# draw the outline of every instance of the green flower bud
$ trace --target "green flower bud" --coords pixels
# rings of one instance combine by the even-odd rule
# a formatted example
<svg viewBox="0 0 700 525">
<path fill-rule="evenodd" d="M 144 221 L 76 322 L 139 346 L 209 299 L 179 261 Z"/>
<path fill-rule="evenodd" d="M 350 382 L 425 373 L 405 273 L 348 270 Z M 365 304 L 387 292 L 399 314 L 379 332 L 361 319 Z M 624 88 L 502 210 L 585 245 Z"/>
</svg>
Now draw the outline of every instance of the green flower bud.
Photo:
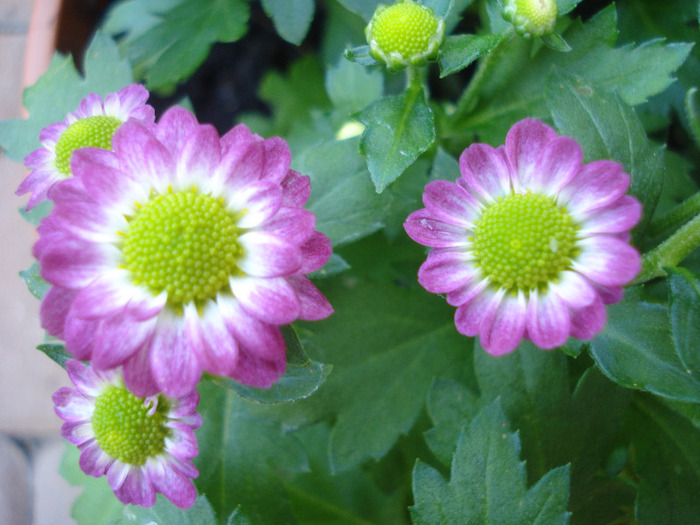
<svg viewBox="0 0 700 525">
<path fill-rule="evenodd" d="M 370 48 L 370 54 L 378 61 L 384 62 L 391 69 L 399 69 L 409 66 L 425 66 L 428 61 L 437 59 L 440 46 L 443 42 L 445 28 L 444 21 L 436 16 L 431 9 L 410 0 L 402 0 L 391 6 L 379 5 L 365 31 L 366 38 Z"/>
<path fill-rule="evenodd" d="M 503 12 L 503 17 L 514 25 L 516 32 L 526 37 L 538 37 L 552 33 L 558 14 L 557 4 L 555 0 L 505 0 Z"/>
</svg>

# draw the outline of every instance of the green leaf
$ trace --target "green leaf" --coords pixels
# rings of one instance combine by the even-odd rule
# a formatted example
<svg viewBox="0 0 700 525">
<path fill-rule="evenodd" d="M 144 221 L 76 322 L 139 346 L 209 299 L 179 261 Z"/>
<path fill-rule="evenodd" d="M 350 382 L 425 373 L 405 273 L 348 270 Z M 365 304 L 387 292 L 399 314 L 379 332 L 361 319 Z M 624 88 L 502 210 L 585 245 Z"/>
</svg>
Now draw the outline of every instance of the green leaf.
<svg viewBox="0 0 700 525">
<path fill-rule="evenodd" d="M 36 226 L 40 223 L 42 219 L 49 215 L 52 209 L 53 205 L 52 201 L 44 201 L 29 211 L 24 208 L 20 208 L 19 212 L 26 221 L 35 226 Z"/>
<path fill-rule="evenodd" d="M 664 407 L 659 401 L 649 396 L 640 396 L 635 406 L 636 410 L 632 415 L 633 426 L 634 468 L 635 474 L 641 479 L 635 506 L 635 517 L 639 522 L 657 525 L 670 525 L 696 522 L 698 515 L 698 506 L 697 495 L 700 491 L 700 450 L 697 445 L 700 441 L 700 430 L 690 424 L 687 420 Z"/>
<path fill-rule="evenodd" d="M 563 16 L 573 10 L 582 0 L 557 0 L 558 14 L 559 16 Z"/>
<path fill-rule="evenodd" d="M 435 130 L 432 113 L 425 99 L 425 94 L 422 88 L 411 87 L 399 95 L 387 96 L 376 101 L 361 112 L 358 118 L 367 127 L 362 136 L 361 151 L 366 155 L 368 167 L 377 192 L 381 193 L 387 186 L 395 180 L 426 150 L 431 146 L 435 139 Z"/>
<path fill-rule="evenodd" d="M 226 523 L 228 525 L 252 525 L 249 519 L 244 515 L 239 506 L 230 514 Z"/>
<path fill-rule="evenodd" d="M 326 90 L 331 101 L 336 108 L 345 114 L 353 114 L 359 111 L 381 96 L 384 88 L 384 78 L 380 71 L 366 68 L 360 65 L 341 58 L 338 63 L 327 70 L 325 81 Z"/>
<path fill-rule="evenodd" d="M 502 39 L 502 35 L 476 35 L 465 34 L 450 36 L 446 39 L 441 48 L 441 54 L 439 59 L 440 73 L 440 77 L 443 78 L 467 67 L 474 61 L 490 52 Z"/>
<path fill-rule="evenodd" d="M 322 143 L 307 149 L 296 160 L 296 169 L 310 177 L 312 192 L 306 208 L 317 215 L 316 228 L 329 237 L 334 246 L 349 242 L 370 234 L 383 226 L 382 217 L 383 201 L 376 193 L 367 175 L 366 165 L 358 150 L 360 139 L 354 138 L 342 141 Z"/>
<path fill-rule="evenodd" d="M 35 261 L 30 268 L 19 272 L 20 277 L 25 283 L 28 289 L 33 296 L 38 299 L 41 300 L 51 287 L 52 286 L 42 278 L 40 274 L 40 267 L 38 261 Z"/>
<path fill-rule="evenodd" d="M 669 291 L 670 295 L 669 310 L 673 340 L 679 356 L 688 373 L 700 374 L 700 277 L 683 268 L 666 269 L 669 275 Z"/>
<path fill-rule="evenodd" d="M 125 506 L 116 498 L 105 477 L 95 478 L 84 473 L 79 466 L 80 451 L 76 446 L 66 443 L 66 450 L 61 461 L 59 472 L 71 485 L 84 488 L 72 506 L 71 515 L 79 525 L 92 525 L 106 523 L 111 523 L 118 520 Z"/>
<path fill-rule="evenodd" d="M 109 14 L 103 25 L 103 29 L 114 36 L 125 35 L 120 38 L 120 49 L 133 65 L 136 77 L 145 79 L 148 89 L 167 93 L 172 92 L 178 83 L 187 79 L 205 59 L 214 42 L 234 42 L 246 34 L 249 9 L 247 0 L 127 0 Z M 137 24 L 133 31 L 131 20 L 143 20 Z"/>
<path fill-rule="evenodd" d="M 542 35 L 541 40 L 546 46 L 555 51 L 562 52 L 570 52 L 572 49 L 570 45 L 566 42 L 562 36 L 557 33 L 553 33 L 546 35 Z"/>
<path fill-rule="evenodd" d="M 155 505 L 149 508 L 130 505 L 125 506 L 120 520 L 116 521 L 116 525 L 168 525 L 172 524 L 183 525 L 216 525 L 217 521 L 212 508 L 205 496 L 199 495 L 192 507 L 186 510 L 176 507 L 162 495 L 158 495 Z"/>
<path fill-rule="evenodd" d="M 91 92 L 102 96 L 116 91 L 133 82 L 130 64 L 119 57 L 119 52 L 112 39 L 97 32 L 85 53 L 83 62 L 85 77 L 80 76 L 71 58 L 56 53 L 48 70 L 35 84 L 24 91 L 23 104 L 30 116 L 26 119 L 13 119 L 0 122 L 0 145 L 8 157 L 21 163 L 25 156 L 40 147 L 39 136 L 41 129 L 53 123 L 62 122 L 68 114 L 76 110 L 81 100 Z"/>
<path fill-rule="evenodd" d="M 65 368 L 66 361 L 74 357 L 67 352 L 65 347 L 63 344 L 55 343 L 46 343 L 38 346 L 37 345 L 37 349 L 41 351 L 58 364 L 63 368 Z"/>
<path fill-rule="evenodd" d="M 334 363 L 334 372 L 314 395 L 292 405 L 286 405 L 280 415 L 286 426 L 297 427 L 323 420 L 334 420 L 329 452 L 332 472 L 346 470 L 370 457 L 381 458 L 394 444 L 401 434 L 407 433 L 415 423 L 425 404 L 426 395 L 435 376 L 456 377 L 467 374 L 472 341 L 459 335 L 454 328 L 453 312 L 443 301 L 420 290 L 408 290 L 367 281 L 357 276 L 347 275 L 343 278 L 323 281 L 318 284 L 335 309 L 335 314 L 326 320 L 304 325 L 305 348 Z"/>
<path fill-rule="evenodd" d="M 202 381 L 199 387 L 201 398 L 198 412 L 202 415 L 203 423 L 197 434 L 200 452 L 195 461 L 201 475 L 194 481 L 201 494 L 205 494 L 218 516 L 227 516 L 238 506 L 252 523 L 293 523 L 290 504 L 280 476 L 308 469 L 307 459 L 302 447 L 292 435 L 284 435 L 279 425 L 257 414 L 254 409 L 261 406 L 245 401 L 229 389 L 220 387 L 208 381 Z"/>
<path fill-rule="evenodd" d="M 469 427 L 464 430 L 460 436 L 452 463 L 450 479 L 447 483 L 436 470 L 419 460 L 415 465 L 413 485 L 415 504 L 410 508 L 415 525 L 472 524 L 487 525 L 564 524 L 568 523 L 570 514 L 566 510 L 569 494 L 569 466 L 562 466 L 550 471 L 528 490 L 524 462 L 519 461 L 520 443 L 517 433 L 508 433 L 508 423 L 497 400 L 477 415 Z"/>
<path fill-rule="evenodd" d="M 378 5 L 382 3 L 382 0 L 338 0 L 345 8 L 363 17 L 368 22 L 371 18 Z"/>
<path fill-rule="evenodd" d="M 700 402 L 700 378 L 688 371 L 676 351 L 672 341 L 668 310 L 665 305 L 644 301 L 641 288 L 627 289 L 624 299 L 620 303 L 607 307 L 608 321 L 604 331 L 591 342 L 590 351 L 597 364 L 608 377 L 625 387 L 643 389 L 662 396 L 681 401 Z"/>
<path fill-rule="evenodd" d="M 323 267 L 309 275 L 312 279 L 316 279 L 328 277 L 341 273 L 349 269 L 350 265 L 339 255 L 336 253 L 332 253 L 327 263 Z"/>
<path fill-rule="evenodd" d="M 266 14 L 272 18 L 275 28 L 280 36 L 289 42 L 298 45 L 302 42 L 307 33 L 314 15 L 315 5 L 313 0 L 262 0 L 262 5 Z"/>
<path fill-rule="evenodd" d="M 284 375 L 271 387 L 266 389 L 251 387 L 229 378 L 219 377 L 215 378 L 216 383 L 231 389 L 247 400 L 259 403 L 283 403 L 290 402 L 305 398 L 313 394 L 326 379 L 331 372 L 332 366 L 310 360 L 304 353 L 297 335 L 291 325 L 282 327 L 283 334 L 287 348 L 287 367 Z"/>
<path fill-rule="evenodd" d="M 643 126 L 633 110 L 615 94 L 597 89 L 572 76 L 557 72 L 552 77 L 547 86 L 548 103 L 556 126 L 563 134 L 573 137 L 581 144 L 587 161 L 602 159 L 616 160 L 623 165 L 632 178 L 630 193 L 639 199 L 643 205 L 643 217 L 638 227 L 642 232 L 653 214 L 661 192 L 663 181 L 663 149 L 651 146 Z"/>
<path fill-rule="evenodd" d="M 364 66 L 372 66 L 382 64 L 370 55 L 370 49 L 369 45 L 363 45 L 347 49 L 343 53 L 344 58 L 351 62 Z"/>
</svg>

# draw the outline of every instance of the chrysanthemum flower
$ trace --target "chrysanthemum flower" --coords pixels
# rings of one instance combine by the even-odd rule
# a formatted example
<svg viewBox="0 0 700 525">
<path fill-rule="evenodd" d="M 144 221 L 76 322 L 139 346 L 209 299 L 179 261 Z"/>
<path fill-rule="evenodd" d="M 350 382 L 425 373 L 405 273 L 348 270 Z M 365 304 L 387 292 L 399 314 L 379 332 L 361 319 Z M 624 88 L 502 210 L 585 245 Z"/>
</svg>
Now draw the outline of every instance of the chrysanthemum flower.
<svg viewBox="0 0 700 525">
<path fill-rule="evenodd" d="M 201 416 L 195 412 L 200 399 L 196 391 L 180 398 L 169 398 L 160 394 L 144 398 L 137 397 L 125 387 L 120 370 L 97 371 L 74 360 L 66 362 L 66 368 L 75 388 L 62 387 L 53 396 L 56 414 L 65 421 L 61 430 L 62 435 L 81 450 L 80 467 L 86 474 L 96 477 L 105 475 L 110 486 L 121 502 L 149 507 L 155 504 L 155 493 L 162 493 L 178 507 L 189 508 L 194 503 L 197 493 L 191 479 L 200 475 L 191 461 L 199 452 L 194 430 L 201 425 Z"/>
<path fill-rule="evenodd" d="M 24 164 L 32 170 L 16 191 L 17 195 L 32 192 L 26 209 L 31 209 L 47 199 L 47 194 L 52 186 L 59 181 L 71 176 L 71 160 L 74 150 L 85 147 L 96 147 L 104 149 L 111 149 L 112 137 L 121 124 L 130 119 L 137 119 L 152 122 L 156 119 L 153 108 L 145 103 L 149 96 L 148 92 L 142 85 L 132 84 L 115 93 L 108 94 L 104 99 L 93 93 L 84 98 L 76 111 L 68 115 L 64 121 L 47 126 L 40 132 L 40 140 L 42 147 L 34 151 L 25 158 Z"/>
<path fill-rule="evenodd" d="M 619 301 L 623 295 L 622 286 L 630 282 L 640 270 L 640 255 L 629 243 L 629 231 L 640 219 L 641 204 L 625 193 L 631 181 L 621 165 L 610 161 L 598 161 L 583 165 L 581 148 L 574 139 L 557 135 L 551 128 L 536 120 L 526 119 L 514 125 L 507 135 L 505 145 L 495 149 L 485 144 L 472 144 L 460 157 L 461 176 L 456 182 L 436 181 L 427 184 L 423 198 L 425 208 L 412 213 L 404 224 L 407 233 L 417 242 L 434 248 L 419 270 L 419 281 L 428 291 L 446 295 L 448 303 L 457 307 L 455 321 L 458 331 L 467 336 L 479 335 L 482 346 L 494 356 L 513 351 L 524 337 L 548 350 L 563 345 L 569 335 L 582 339 L 590 339 L 603 328 L 606 317 L 604 305 Z"/>
<path fill-rule="evenodd" d="M 34 248 L 44 279 L 54 285 L 44 298 L 41 309 L 42 326 L 51 334 L 63 339 L 69 352 L 100 370 L 122 365 L 126 385 L 139 396 L 156 394 L 179 395 L 193 390 L 204 371 L 259 387 L 269 387 L 285 372 L 287 351 L 279 327 L 299 319 L 316 320 L 330 316 L 333 308 L 305 275 L 322 267 L 332 253 L 329 239 L 315 230 L 315 214 L 302 209 L 310 193 L 310 179 L 290 169 L 291 154 L 282 138 L 262 139 L 240 124 L 221 138 L 212 126 L 199 124 L 189 111 L 175 107 L 164 114 L 157 125 L 135 121 L 126 122 L 113 137 L 113 152 L 87 147 L 73 154 L 74 177 L 58 183 L 52 192 L 54 210 L 39 226 L 40 237 Z"/>
</svg>

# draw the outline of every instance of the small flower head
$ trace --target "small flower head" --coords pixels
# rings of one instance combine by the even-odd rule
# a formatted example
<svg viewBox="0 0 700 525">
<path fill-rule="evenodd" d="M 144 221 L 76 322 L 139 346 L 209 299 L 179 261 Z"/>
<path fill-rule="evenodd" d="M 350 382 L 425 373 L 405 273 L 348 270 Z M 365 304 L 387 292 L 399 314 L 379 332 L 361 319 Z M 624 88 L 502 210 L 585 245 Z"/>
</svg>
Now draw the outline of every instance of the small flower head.
<svg viewBox="0 0 700 525">
<path fill-rule="evenodd" d="M 556 0 L 505 0 L 503 10 L 503 17 L 512 23 L 516 31 L 520 34 L 526 37 L 538 37 L 552 33 L 558 14 L 558 10 Z"/>
<path fill-rule="evenodd" d="M 195 412 L 199 399 L 196 390 L 184 397 L 170 398 L 159 394 L 145 398 L 138 397 L 126 388 L 119 370 L 97 371 L 74 360 L 69 360 L 65 366 L 76 389 L 62 387 L 53 396 L 56 413 L 65 421 L 61 430 L 63 436 L 81 450 L 80 467 L 86 474 L 96 477 L 106 475 L 108 483 L 121 502 L 149 507 L 155 504 L 155 493 L 162 493 L 180 508 L 190 508 L 195 501 L 196 490 L 191 480 L 199 475 L 191 460 L 199 451 L 193 430 L 201 426 L 201 416 Z"/>
<path fill-rule="evenodd" d="M 431 9 L 411 0 L 401 0 L 392 6 L 379 5 L 365 31 L 371 54 L 376 60 L 386 63 L 390 69 L 399 69 L 409 66 L 425 66 L 428 61 L 436 59 L 444 37 L 444 21 L 436 16 Z"/>
<path fill-rule="evenodd" d="M 134 84 L 126 87 L 116 93 L 108 94 L 104 99 L 93 93 L 84 98 L 76 111 L 68 115 L 64 121 L 50 125 L 40 132 L 41 147 L 25 157 L 25 165 L 32 170 L 19 187 L 16 193 L 20 195 L 32 192 L 26 209 L 31 209 L 47 199 L 48 191 L 59 181 L 72 176 L 71 161 L 74 151 L 86 147 L 95 147 L 108 150 L 112 148 L 112 137 L 121 124 L 132 118 L 152 122 L 156 119 L 153 108 L 145 103 L 149 95 L 148 91 L 141 85 Z"/>
<path fill-rule="evenodd" d="M 640 271 L 640 255 L 629 243 L 629 231 L 641 217 L 641 204 L 625 193 L 631 180 L 618 163 L 600 160 L 582 166 L 582 153 L 578 143 L 569 137 L 557 136 L 553 129 L 536 120 L 526 119 L 511 127 L 505 145 L 495 149 L 485 144 L 472 144 L 460 157 L 461 176 L 456 182 L 434 181 L 426 186 L 423 198 L 425 208 L 411 214 L 403 226 L 415 241 L 434 248 L 419 271 L 419 281 L 429 292 L 446 294 L 448 303 L 457 307 L 455 322 L 458 330 L 468 336 L 480 336 L 482 347 L 495 356 L 513 351 L 523 338 L 530 339 L 539 347 L 549 349 L 563 345 L 569 336 L 589 340 L 603 328 L 606 317 L 604 305 L 620 301 L 623 287 Z"/>
<path fill-rule="evenodd" d="M 34 248 L 44 278 L 54 286 L 44 298 L 41 311 L 43 326 L 53 335 L 64 338 L 68 350 L 100 371 L 122 365 L 126 385 L 140 397 L 162 392 L 170 396 L 183 395 L 194 389 L 204 371 L 260 387 L 269 387 L 285 372 L 286 348 L 279 327 L 299 319 L 314 320 L 329 316 L 333 309 L 305 275 L 322 267 L 332 253 L 329 240 L 315 229 L 315 214 L 303 209 L 310 192 L 310 180 L 290 169 L 291 154 L 286 143 L 278 138 L 264 140 L 241 125 L 220 138 L 213 127 L 199 124 L 191 113 L 181 108 L 172 108 L 155 124 L 133 120 L 122 125 L 113 138 L 114 152 L 88 147 L 76 152 L 72 163 L 74 176 L 57 184 L 52 193 L 54 209 L 39 227 L 40 238 Z"/>
</svg>

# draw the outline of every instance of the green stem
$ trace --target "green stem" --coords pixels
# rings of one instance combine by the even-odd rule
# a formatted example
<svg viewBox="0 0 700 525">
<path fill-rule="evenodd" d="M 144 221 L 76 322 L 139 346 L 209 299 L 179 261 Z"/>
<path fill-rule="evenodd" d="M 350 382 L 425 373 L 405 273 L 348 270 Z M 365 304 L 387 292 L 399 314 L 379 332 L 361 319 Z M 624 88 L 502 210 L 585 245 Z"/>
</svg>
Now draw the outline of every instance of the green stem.
<svg viewBox="0 0 700 525">
<path fill-rule="evenodd" d="M 481 90 L 491 71 L 501 57 L 503 48 L 511 40 L 515 33 L 512 28 L 503 34 L 501 39 L 491 52 L 480 60 L 477 69 L 468 86 L 459 99 L 454 113 L 451 118 L 456 121 L 472 112 L 477 105 Z"/>
<path fill-rule="evenodd" d="M 697 193 L 685 200 L 670 212 L 665 215 L 650 225 L 649 234 L 653 236 L 660 234 L 667 230 L 676 229 L 696 215 L 700 214 L 700 192 Z"/>
<path fill-rule="evenodd" d="M 670 237 L 654 249 L 643 256 L 642 261 L 642 271 L 632 284 L 641 284 L 654 278 L 666 275 L 664 267 L 675 267 L 688 255 L 695 249 L 700 246 L 700 213 L 694 217 L 694 218 L 679 229 Z"/>
</svg>

